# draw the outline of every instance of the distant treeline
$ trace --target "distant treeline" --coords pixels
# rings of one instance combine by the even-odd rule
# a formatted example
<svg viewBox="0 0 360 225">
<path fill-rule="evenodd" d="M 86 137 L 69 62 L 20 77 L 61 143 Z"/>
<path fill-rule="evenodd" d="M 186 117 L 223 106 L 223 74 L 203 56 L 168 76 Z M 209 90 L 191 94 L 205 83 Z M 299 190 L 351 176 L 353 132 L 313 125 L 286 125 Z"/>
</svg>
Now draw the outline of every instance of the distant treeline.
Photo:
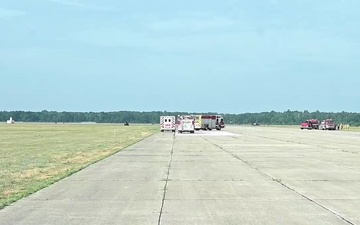
<svg viewBox="0 0 360 225">
<path fill-rule="evenodd" d="M 227 123 L 242 124 L 251 124 L 255 122 L 260 124 L 279 125 L 299 125 L 303 121 L 310 119 L 318 119 L 319 121 L 327 119 L 333 119 L 336 124 L 349 124 L 353 126 L 360 126 L 360 113 L 340 112 L 322 112 L 318 111 L 312 112 L 306 111 L 291 111 L 290 110 L 283 112 L 277 112 L 273 111 L 269 112 L 254 113 L 232 114 L 225 114 L 224 117 Z"/>
<path fill-rule="evenodd" d="M 128 111 L 106 112 L 60 112 L 44 110 L 40 112 L 18 111 L 0 111 L 0 120 L 4 122 L 11 117 L 16 121 L 29 122 L 49 122 L 58 123 L 81 122 L 112 123 L 122 123 L 126 122 L 133 123 L 159 123 L 159 117 L 162 115 L 168 115 L 197 114 L 218 114 L 216 113 L 198 113 L 176 112 L 166 112 L 160 111 L 146 112 Z M 234 114 L 223 114 L 226 124 L 252 124 L 256 122 L 260 124 L 279 125 L 296 125 L 301 123 L 302 121 L 313 118 L 320 120 L 331 118 L 338 124 L 342 123 L 354 126 L 360 126 L 360 113 L 340 112 L 335 113 L 331 112 L 325 112 L 291 111 L 290 110 L 283 112 L 277 112 L 273 111 L 269 112 Z"/>
</svg>

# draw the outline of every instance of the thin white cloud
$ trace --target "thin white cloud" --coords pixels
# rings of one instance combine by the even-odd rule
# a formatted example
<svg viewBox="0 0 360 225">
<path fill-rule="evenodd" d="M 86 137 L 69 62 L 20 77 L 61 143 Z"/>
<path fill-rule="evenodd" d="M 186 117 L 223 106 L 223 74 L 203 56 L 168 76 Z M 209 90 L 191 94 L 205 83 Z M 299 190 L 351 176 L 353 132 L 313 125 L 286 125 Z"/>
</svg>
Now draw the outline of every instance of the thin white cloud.
<svg viewBox="0 0 360 225">
<path fill-rule="evenodd" d="M 272 5 L 279 5 L 279 4 L 278 0 L 269 0 L 269 3 Z"/>
<path fill-rule="evenodd" d="M 48 0 L 51 2 L 67 6 L 79 8 L 91 10 L 100 11 L 116 11 L 116 9 L 112 7 L 99 6 L 87 4 L 81 3 L 77 1 L 71 0 Z"/>
<path fill-rule="evenodd" d="M 149 28 L 153 30 L 178 30 L 176 31 L 183 30 L 202 30 L 213 29 L 231 27 L 237 24 L 237 21 L 232 20 L 227 18 L 213 17 L 215 18 L 194 18 L 173 20 L 167 21 L 163 21 L 155 22 L 149 25 Z"/>
<path fill-rule="evenodd" d="M 8 9 L 0 8 L 0 18 L 7 18 L 23 16 L 27 13 L 25 11 L 17 10 Z"/>
<path fill-rule="evenodd" d="M 58 40 L 65 40 L 76 41 L 89 44 L 105 47 L 127 46 L 128 47 L 146 47 L 148 40 L 145 44 L 145 38 L 140 34 L 135 33 L 114 28 L 102 28 L 104 29 L 92 30 L 84 30 L 73 33 L 70 35 Z"/>
</svg>

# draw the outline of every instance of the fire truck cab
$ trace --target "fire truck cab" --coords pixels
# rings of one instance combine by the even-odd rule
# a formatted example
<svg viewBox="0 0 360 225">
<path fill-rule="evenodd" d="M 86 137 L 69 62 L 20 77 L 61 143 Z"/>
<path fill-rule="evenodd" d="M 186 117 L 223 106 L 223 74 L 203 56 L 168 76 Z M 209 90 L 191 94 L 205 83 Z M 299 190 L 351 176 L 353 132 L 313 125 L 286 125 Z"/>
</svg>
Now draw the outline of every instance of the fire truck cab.
<svg viewBox="0 0 360 225">
<path fill-rule="evenodd" d="M 336 127 L 334 121 L 331 119 L 325 119 L 327 120 L 323 120 L 319 126 L 319 129 L 324 130 L 336 130 Z"/>
<path fill-rule="evenodd" d="M 308 120 L 304 121 L 303 121 L 300 126 L 301 130 L 306 129 L 310 129 L 308 130 L 312 129 L 312 126 L 310 121 Z"/>
</svg>

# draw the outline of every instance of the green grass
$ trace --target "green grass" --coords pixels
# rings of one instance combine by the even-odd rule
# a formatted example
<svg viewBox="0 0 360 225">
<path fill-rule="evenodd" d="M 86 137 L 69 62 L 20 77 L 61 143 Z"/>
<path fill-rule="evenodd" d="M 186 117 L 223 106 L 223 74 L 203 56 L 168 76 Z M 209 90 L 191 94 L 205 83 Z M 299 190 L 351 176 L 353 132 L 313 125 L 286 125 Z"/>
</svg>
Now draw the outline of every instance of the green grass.
<svg viewBox="0 0 360 225">
<path fill-rule="evenodd" d="M 88 125 L 62 124 L 18 124 L 8 125 L 2 124 L 0 127 L 0 209 L 19 199 L 29 195 L 93 163 L 109 156 L 153 134 L 159 130 L 157 126 L 143 125 L 131 125 L 127 127 L 121 125 L 97 124 Z"/>
<path fill-rule="evenodd" d="M 360 127 L 354 127 L 350 126 L 349 131 L 351 131 L 360 132 Z"/>
</svg>

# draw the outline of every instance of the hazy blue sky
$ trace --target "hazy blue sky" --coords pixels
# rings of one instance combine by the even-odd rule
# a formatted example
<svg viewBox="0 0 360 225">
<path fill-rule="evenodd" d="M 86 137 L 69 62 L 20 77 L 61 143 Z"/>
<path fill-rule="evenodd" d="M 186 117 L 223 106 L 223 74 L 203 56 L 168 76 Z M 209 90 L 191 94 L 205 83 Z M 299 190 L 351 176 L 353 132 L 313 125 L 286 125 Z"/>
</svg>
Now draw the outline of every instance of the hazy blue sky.
<svg viewBox="0 0 360 225">
<path fill-rule="evenodd" d="M 144 111 L 160 110 L 202 112 L 214 111 L 229 113 L 294 110 L 347 111 L 360 111 L 360 1 L 356 0 L 221 0 L 174 1 L 164 0 L 139 1 L 111 0 L 23 0 L 16 1 L 0 0 L 0 110 L 107 111 L 129 110 Z"/>
</svg>

